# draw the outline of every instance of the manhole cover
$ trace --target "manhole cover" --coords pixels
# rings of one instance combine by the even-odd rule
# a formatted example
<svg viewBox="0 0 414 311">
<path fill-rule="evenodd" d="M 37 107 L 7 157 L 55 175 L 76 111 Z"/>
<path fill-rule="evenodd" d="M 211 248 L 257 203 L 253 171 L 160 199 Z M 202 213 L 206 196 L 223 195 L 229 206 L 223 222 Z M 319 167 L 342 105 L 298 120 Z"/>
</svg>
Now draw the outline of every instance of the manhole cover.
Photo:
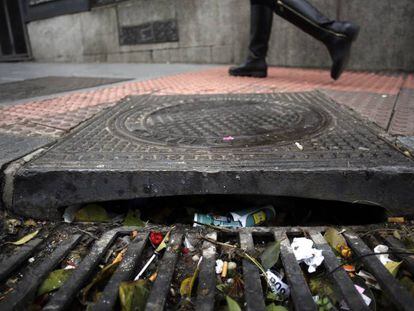
<svg viewBox="0 0 414 311">
<path fill-rule="evenodd" d="M 121 103 L 86 122 L 43 154 L 20 169 L 15 177 L 12 204 L 15 212 L 33 217 L 60 217 L 57 207 L 85 202 L 125 199 L 158 196 L 210 194 L 245 194 L 285 196 L 377 204 L 396 214 L 412 214 L 414 178 L 413 162 L 380 138 L 378 129 L 358 118 L 354 114 L 317 92 L 304 93 L 255 94 L 240 95 L 136 96 L 128 98 Z"/>
<path fill-rule="evenodd" d="M 223 98 L 219 99 L 213 98 L 200 100 L 194 99 L 182 100 L 175 102 L 169 102 L 162 107 L 154 106 L 144 109 L 140 106 L 135 106 L 116 117 L 111 123 L 111 128 L 115 134 L 120 134 L 126 136 L 132 140 L 143 141 L 161 144 L 201 147 L 242 147 L 286 143 L 311 137 L 326 128 L 330 120 L 329 116 L 323 109 L 301 102 L 294 103 L 273 98 L 253 99 L 241 99 Z"/>
</svg>

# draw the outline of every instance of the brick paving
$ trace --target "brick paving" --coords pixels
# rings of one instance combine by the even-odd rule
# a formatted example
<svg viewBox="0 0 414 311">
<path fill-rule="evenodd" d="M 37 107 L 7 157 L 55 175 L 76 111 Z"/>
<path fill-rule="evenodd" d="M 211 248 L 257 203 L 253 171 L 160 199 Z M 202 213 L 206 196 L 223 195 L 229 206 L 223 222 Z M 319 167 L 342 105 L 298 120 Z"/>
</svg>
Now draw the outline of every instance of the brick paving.
<svg viewBox="0 0 414 311">
<path fill-rule="evenodd" d="M 118 85 L 90 91 L 81 91 L 56 97 L 51 99 L 36 101 L 30 101 L 17 105 L 0 108 L 0 133 L 8 133 L 21 135 L 59 137 L 77 125 L 104 109 L 112 106 L 125 96 L 147 94 L 162 95 L 248 93 L 297 92 L 319 89 L 323 91 L 338 102 L 355 110 L 390 133 L 398 135 L 414 135 L 414 78 L 412 74 L 392 73 L 346 72 L 339 81 L 332 81 L 327 70 L 318 70 L 274 67 L 269 69 L 269 77 L 265 79 L 237 78 L 228 76 L 226 67 L 219 67 L 211 69 L 174 75 L 146 81 L 134 82 L 128 82 Z"/>
</svg>

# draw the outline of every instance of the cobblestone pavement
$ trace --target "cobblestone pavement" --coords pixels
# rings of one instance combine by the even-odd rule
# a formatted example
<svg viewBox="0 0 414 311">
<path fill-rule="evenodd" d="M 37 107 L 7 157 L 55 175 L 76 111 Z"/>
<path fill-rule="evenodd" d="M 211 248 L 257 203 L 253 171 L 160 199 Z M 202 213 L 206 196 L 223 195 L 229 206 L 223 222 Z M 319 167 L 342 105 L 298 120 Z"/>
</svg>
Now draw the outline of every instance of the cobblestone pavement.
<svg viewBox="0 0 414 311">
<path fill-rule="evenodd" d="M 332 81 L 326 71 L 322 70 L 297 69 L 289 68 L 271 68 L 267 79 L 238 78 L 228 76 L 226 67 L 218 67 L 201 71 L 191 72 L 144 81 L 135 81 L 93 90 L 76 92 L 38 101 L 29 101 L 17 105 L 0 107 L 0 133 L 35 136 L 59 137 L 80 123 L 104 109 L 112 106 L 123 97 L 130 95 L 152 94 L 157 95 L 188 94 L 261 93 L 311 91 L 317 89 L 321 90 L 338 102 L 355 110 L 393 135 L 414 136 L 414 81 L 413 74 L 390 73 L 350 72 L 344 74 L 340 81 Z"/>
</svg>

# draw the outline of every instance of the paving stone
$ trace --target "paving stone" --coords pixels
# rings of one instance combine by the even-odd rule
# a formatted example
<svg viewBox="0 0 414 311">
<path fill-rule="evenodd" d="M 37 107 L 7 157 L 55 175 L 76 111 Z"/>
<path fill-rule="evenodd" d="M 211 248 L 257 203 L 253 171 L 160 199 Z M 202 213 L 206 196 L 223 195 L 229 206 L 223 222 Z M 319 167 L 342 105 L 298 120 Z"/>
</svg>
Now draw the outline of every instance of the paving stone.
<svg viewBox="0 0 414 311">
<path fill-rule="evenodd" d="M 18 213 L 39 218 L 62 206 L 83 202 L 158 196 L 196 194 L 253 194 L 291 196 L 354 202 L 369 202 L 385 206 L 391 213 L 408 214 L 412 212 L 414 177 L 413 163 L 381 138 L 381 132 L 373 125 L 357 118 L 354 113 L 332 101 L 319 92 L 301 93 L 246 94 L 171 96 L 140 96 L 132 97 L 86 122 L 43 155 L 23 167 L 14 179 L 13 210 Z"/>
<path fill-rule="evenodd" d="M 389 131 L 391 134 L 398 135 L 414 136 L 414 89 L 402 89 L 399 95 L 396 103 L 395 108 L 394 114 L 391 120 Z"/>
<path fill-rule="evenodd" d="M 80 77 L 45 77 L 16 82 L 0 84 L 0 103 L 5 103 L 17 100 L 53 94 L 73 90 L 93 87 L 101 85 L 125 81 L 125 79 L 90 78 Z"/>
</svg>

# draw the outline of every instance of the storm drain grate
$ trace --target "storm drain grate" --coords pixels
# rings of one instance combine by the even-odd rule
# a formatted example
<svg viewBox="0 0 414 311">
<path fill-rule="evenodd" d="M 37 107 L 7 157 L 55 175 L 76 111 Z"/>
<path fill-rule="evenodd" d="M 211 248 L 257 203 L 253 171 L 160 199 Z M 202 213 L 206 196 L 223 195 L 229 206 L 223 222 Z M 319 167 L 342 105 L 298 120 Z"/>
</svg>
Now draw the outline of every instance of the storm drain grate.
<svg viewBox="0 0 414 311">
<path fill-rule="evenodd" d="M 345 269 L 336 269 L 340 263 L 322 235 L 326 228 L 320 227 L 299 228 L 265 228 L 243 229 L 232 233 L 237 235 L 241 248 L 248 251 L 255 247 L 254 240 L 256 236 L 272 235 L 275 239 L 281 241 L 281 258 L 287 280 L 291 290 L 291 301 L 295 310 L 318 310 L 300 266 L 296 260 L 289 241 L 289 236 L 305 235 L 313 240 L 317 248 L 323 251 L 325 270 L 334 272 L 329 274 L 335 289 L 344 300 L 351 310 L 369 310 Z M 59 244 L 45 257 L 37 262 L 22 268 L 23 263 L 43 246 L 41 239 L 37 239 L 20 248 L 15 254 L 3 260 L 0 265 L 0 283 L 4 283 L 11 275 L 21 273 L 22 277 L 13 290 L 8 293 L 0 303 L 0 310 L 23 310 L 35 299 L 35 293 L 42 282 L 47 276 L 77 244 L 82 238 L 82 234 L 72 234 Z M 136 228 L 130 227 L 123 227 L 104 232 L 95 242 L 86 256 L 64 284 L 50 299 L 43 310 L 68 310 L 81 290 L 92 277 L 101 260 L 117 237 L 131 233 Z M 193 228 L 189 230 L 179 230 L 173 231 L 169 245 L 158 265 L 158 275 L 153 285 L 146 304 L 146 310 L 164 310 L 177 262 L 182 254 L 178 251 L 186 234 L 202 234 L 215 240 L 219 236 L 216 231 Z M 122 261 L 106 285 L 98 301 L 89 307 L 93 310 L 113 310 L 118 308 L 118 286 L 123 281 L 132 280 L 136 274 L 142 259 L 142 253 L 148 242 L 149 231 L 140 230 L 137 237 L 130 243 Z M 217 253 L 215 244 L 204 240 L 202 248 L 203 261 L 201 262 L 195 310 L 213 310 L 215 306 L 216 279 L 215 268 Z M 414 298 L 385 268 L 376 256 L 368 256 L 361 259 L 364 268 L 375 276 L 383 292 L 398 310 L 412 310 Z M 265 302 L 258 268 L 245 258 L 242 262 L 242 271 L 244 283 L 245 310 L 265 310 Z M 345 231 L 344 235 L 352 251 L 358 256 L 372 253 L 371 249 L 364 243 L 354 227 Z M 387 238 L 383 241 L 393 250 L 406 250 L 397 239 Z M 400 254 L 400 259 L 404 261 L 404 269 L 414 272 L 414 259 Z"/>
</svg>

